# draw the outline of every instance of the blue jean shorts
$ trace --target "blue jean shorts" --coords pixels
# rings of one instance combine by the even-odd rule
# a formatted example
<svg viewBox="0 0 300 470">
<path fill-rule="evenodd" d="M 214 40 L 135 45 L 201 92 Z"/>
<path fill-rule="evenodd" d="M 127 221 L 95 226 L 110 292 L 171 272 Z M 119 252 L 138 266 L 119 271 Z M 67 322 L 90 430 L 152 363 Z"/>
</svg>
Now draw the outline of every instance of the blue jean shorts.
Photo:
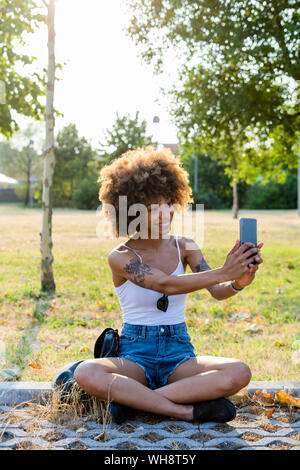
<svg viewBox="0 0 300 470">
<path fill-rule="evenodd" d="M 191 358 L 196 356 L 190 337 L 188 333 L 186 323 L 183 322 L 175 325 L 157 325 L 153 326 L 143 325 L 134 325 L 127 323 L 123 323 L 120 335 L 119 356 L 134 362 L 140 366 L 144 370 L 150 389 L 155 389 L 166 385 L 168 378 L 172 373 L 176 367 Z"/>
</svg>

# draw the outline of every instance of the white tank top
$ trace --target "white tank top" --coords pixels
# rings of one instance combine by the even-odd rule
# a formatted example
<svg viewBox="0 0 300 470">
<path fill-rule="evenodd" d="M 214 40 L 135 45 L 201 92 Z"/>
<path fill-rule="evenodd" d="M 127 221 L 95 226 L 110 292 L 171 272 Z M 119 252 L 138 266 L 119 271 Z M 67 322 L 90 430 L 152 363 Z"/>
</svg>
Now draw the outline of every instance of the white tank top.
<svg viewBox="0 0 300 470">
<path fill-rule="evenodd" d="M 123 322 L 136 325 L 171 325 L 181 323 L 185 321 L 185 304 L 187 294 L 172 295 L 168 296 L 169 303 L 166 313 L 157 308 L 157 300 L 164 294 L 153 290 L 144 288 L 137 285 L 129 280 L 126 280 L 123 284 L 115 288 L 123 314 Z M 184 274 L 184 267 L 181 260 L 179 243 L 178 242 L 178 236 L 175 236 L 177 246 L 179 261 L 175 270 L 171 275 Z M 139 257 L 142 264 L 142 257 L 134 250 L 124 243 L 117 246 L 115 249 L 122 245 L 131 250 Z"/>
</svg>

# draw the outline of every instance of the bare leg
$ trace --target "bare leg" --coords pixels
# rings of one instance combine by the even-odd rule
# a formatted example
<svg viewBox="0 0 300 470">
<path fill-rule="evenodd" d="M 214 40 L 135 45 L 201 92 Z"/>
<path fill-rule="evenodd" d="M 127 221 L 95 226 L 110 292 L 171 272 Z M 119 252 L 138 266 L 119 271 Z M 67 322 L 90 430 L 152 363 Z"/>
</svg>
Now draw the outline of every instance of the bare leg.
<svg viewBox="0 0 300 470">
<path fill-rule="evenodd" d="M 242 388 L 242 385 L 231 389 L 228 380 L 228 375 L 226 371 L 214 370 L 179 380 L 173 383 L 154 390 L 159 394 L 177 403 L 190 403 L 200 401 L 210 400 L 222 397 L 231 396 Z"/>
<path fill-rule="evenodd" d="M 236 393 L 248 384 L 251 378 L 251 372 L 248 366 L 242 362 L 235 359 L 210 356 L 198 356 L 187 361 L 177 367 L 169 378 L 168 384 L 155 390 L 159 394 L 177 403 L 189 403 L 199 401 L 210 400 L 222 397 L 230 396 Z"/>
<path fill-rule="evenodd" d="M 92 359 L 84 362 L 77 367 L 74 376 L 76 381 L 86 392 L 105 400 L 113 401 L 141 410 L 189 421 L 193 419 L 193 405 L 187 405 L 193 402 L 213 399 L 232 395 L 249 383 L 251 375 L 250 370 L 247 365 L 235 359 L 207 357 L 193 358 L 178 366 L 170 377 L 168 385 L 152 391 L 146 386 L 147 382 L 144 372 L 140 366 L 123 358 L 110 358 Z"/>
<path fill-rule="evenodd" d="M 178 404 L 157 393 L 146 386 L 146 379 L 141 375 L 142 369 L 131 361 L 121 358 L 102 358 L 87 360 L 80 364 L 75 371 L 74 377 L 80 387 L 90 394 L 98 397 L 103 400 L 114 401 L 137 409 L 168 416 L 181 420 L 189 420 L 193 419 L 192 411 L 194 406 L 190 405 Z M 113 371 L 123 372 L 129 374 L 125 376 Z M 136 380 L 128 375 L 136 376 L 140 381 Z"/>
</svg>

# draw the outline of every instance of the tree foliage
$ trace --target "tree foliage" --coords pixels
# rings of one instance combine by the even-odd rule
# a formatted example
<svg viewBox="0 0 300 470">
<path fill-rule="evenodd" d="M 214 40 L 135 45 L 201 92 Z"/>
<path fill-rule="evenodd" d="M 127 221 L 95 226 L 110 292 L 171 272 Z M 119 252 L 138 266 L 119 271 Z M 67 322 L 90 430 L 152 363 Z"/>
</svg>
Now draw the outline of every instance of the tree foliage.
<svg viewBox="0 0 300 470">
<path fill-rule="evenodd" d="M 143 55 L 146 60 L 150 61 L 155 57 L 161 57 L 163 40 L 164 48 L 170 45 L 184 46 L 187 60 L 193 57 L 209 59 L 211 54 L 217 52 L 221 62 L 226 62 L 229 56 L 234 63 L 241 64 L 248 74 L 254 69 L 262 78 L 265 74 L 278 76 L 284 74 L 296 80 L 300 80 L 300 35 L 299 31 L 300 15 L 300 2 L 296 0 L 233 0 L 126 0 L 133 14 L 127 30 L 136 43 L 144 45 Z"/>
<path fill-rule="evenodd" d="M 257 181 L 252 185 L 248 187 L 244 203 L 244 207 L 248 209 L 265 209 L 266 207 L 269 209 L 297 209 L 297 169 L 293 169 L 289 170 L 286 170 L 286 177 L 284 183 L 280 183 L 271 179 L 268 183 L 262 184 L 261 181 Z"/>
<path fill-rule="evenodd" d="M 95 182 L 95 197 L 97 200 L 97 188 L 96 184 L 97 176 L 96 152 L 85 138 L 79 136 L 78 131 L 75 124 L 70 124 L 62 129 L 57 135 L 56 144 L 56 160 L 54 178 L 54 205 L 63 206 L 74 206 L 74 200 L 79 200 L 76 194 L 79 190 L 79 186 L 83 180 L 92 176 Z"/>
<path fill-rule="evenodd" d="M 225 168 L 221 163 L 211 158 L 203 152 L 199 152 L 195 151 L 193 154 L 183 153 L 181 159 L 184 167 L 188 172 L 190 176 L 190 181 L 193 188 L 193 196 L 195 204 L 204 204 L 205 209 L 226 209 L 230 207 L 232 199 L 232 196 L 230 186 L 230 181 L 228 177 L 224 172 Z M 196 192 L 194 186 L 195 172 L 195 159 L 198 159 L 197 180 L 198 188 Z"/>
<path fill-rule="evenodd" d="M 20 181 L 24 181 L 29 180 L 30 164 L 32 165 L 31 170 L 32 174 L 35 179 L 40 179 L 42 176 L 42 172 L 43 156 L 39 154 L 36 150 L 29 145 L 25 145 L 21 150 L 13 147 L 10 142 L 0 142 L 0 171 L 5 174 Z"/>
<path fill-rule="evenodd" d="M 36 2 L 32 0 L 0 0 L 0 79 L 5 85 L 5 103 L 0 104 L 0 133 L 7 137 L 11 136 L 14 131 L 18 129 L 15 112 L 17 113 L 37 119 L 41 118 L 44 111 L 44 107 L 39 100 L 39 97 L 45 94 L 45 79 L 35 72 L 33 73 L 30 66 L 37 58 L 28 55 L 22 54 L 22 47 L 25 45 L 24 34 L 32 34 L 46 18 L 41 14 Z"/>
<path fill-rule="evenodd" d="M 284 91 L 281 86 L 274 83 L 259 84 L 265 80 L 254 74 L 247 79 L 240 76 L 237 66 L 232 64 L 216 66 L 213 73 L 201 65 L 195 66 L 188 70 L 184 68 L 181 76 L 183 85 L 173 90 L 174 102 L 173 113 L 179 128 L 179 135 L 185 149 L 189 152 L 201 149 L 217 160 L 226 165 L 225 172 L 249 183 L 254 182 L 258 174 L 264 173 L 266 180 L 273 176 L 282 178 L 284 166 L 295 167 L 297 163 L 297 126 L 300 131 L 300 118 L 296 115 L 292 106 L 286 104 Z M 233 159 L 237 162 L 237 170 L 232 169 L 231 163 Z"/>
<path fill-rule="evenodd" d="M 154 62 L 157 71 L 162 70 L 165 53 L 171 45 L 177 51 L 182 64 L 179 82 L 171 92 L 173 98 L 173 115 L 180 131 L 180 140 L 194 150 L 203 150 L 227 165 L 227 174 L 250 181 L 264 170 L 268 177 L 284 174 L 283 166 L 293 167 L 297 166 L 297 142 L 300 128 L 299 91 L 295 96 L 296 81 L 300 79 L 300 2 L 296 0 L 275 0 L 267 1 L 245 0 L 127 0 L 132 13 L 128 33 L 142 48 L 142 55 L 148 63 Z"/>
<path fill-rule="evenodd" d="M 114 159 L 120 156 L 127 151 L 140 147 L 146 146 L 153 143 L 152 137 L 147 136 L 146 130 L 147 124 L 145 120 L 139 121 L 139 112 L 137 111 L 134 118 L 131 118 L 129 114 L 122 117 L 117 113 L 115 121 L 111 129 L 107 129 L 105 132 L 105 144 L 101 146 L 100 154 L 105 164 L 109 164 Z"/>
</svg>

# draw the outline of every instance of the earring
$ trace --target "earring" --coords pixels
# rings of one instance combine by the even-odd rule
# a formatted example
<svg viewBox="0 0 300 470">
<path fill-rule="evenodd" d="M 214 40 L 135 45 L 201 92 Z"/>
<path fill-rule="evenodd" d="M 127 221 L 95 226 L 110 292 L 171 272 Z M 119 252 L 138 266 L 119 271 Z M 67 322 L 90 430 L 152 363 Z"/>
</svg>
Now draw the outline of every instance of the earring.
<svg viewBox="0 0 300 470">
<path fill-rule="evenodd" d="M 162 311 L 166 312 L 168 307 L 169 302 L 168 299 L 168 295 L 167 297 L 164 293 L 162 297 L 158 299 L 157 304 L 157 308 Z"/>
</svg>

